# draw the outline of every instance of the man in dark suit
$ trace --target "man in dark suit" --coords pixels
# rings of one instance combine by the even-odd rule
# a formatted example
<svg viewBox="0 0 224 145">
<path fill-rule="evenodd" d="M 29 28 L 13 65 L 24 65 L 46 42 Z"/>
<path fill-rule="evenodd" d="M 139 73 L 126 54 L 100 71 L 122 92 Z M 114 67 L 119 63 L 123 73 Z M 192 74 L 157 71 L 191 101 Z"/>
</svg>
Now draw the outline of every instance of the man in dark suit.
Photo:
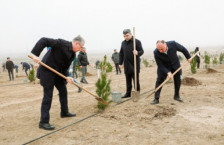
<svg viewBox="0 0 224 145">
<path fill-rule="evenodd" d="M 10 60 L 10 57 L 7 57 L 6 66 L 6 68 L 8 71 L 10 81 L 13 80 L 14 80 L 14 74 L 13 73 L 14 65 L 13 61 Z"/>
<path fill-rule="evenodd" d="M 41 38 L 36 44 L 30 53 L 34 54 L 33 57 L 34 62 L 38 63 L 39 61 L 39 57 L 38 57 L 42 51 L 45 47 L 51 47 L 51 48 L 45 55 L 42 60 L 42 62 L 46 64 L 61 73 L 66 76 L 68 76 L 68 71 L 67 71 L 71 63 L 76 55 L 75 53 L 81 50 L 85 43 L 84 39 L 80 36 L 78 36 L 74 38 L 72 42 L 67 41 L 60 39 Z M 49 124 L 50 116 L 49 112 L 51 107 L 53 92 L 54 86 L 58 89 L 59 93 L 59 97 L 61 106 L 61 117 L 73 117 L 77 115 L 75 114 L 69 113 L 67 99 L 67 95 L 66 80 L 68 83 L 72 83 L 73 79 L 69 77 L 65 80 L 59 76 L 47 69 L 42 66 L 40 66 L 37 71 L 37 76 L 40 80 L 40 84 L 43 86 L 44 94 L 41 107 L 41 116 L 40 120 L 39 127 L 48 130 L 52 130 L 55 128 L 54 126 Z"/>
<path fill-rule="evenodd" d="M 120 51 L 119 60 L 119 64 L 121 68 L 123 66 L 121 66 L 124 62 L 124 71 L 126 78 L 126 94 L 121 98 L 127 98 L 131 96 L 132 84 L 132 78 L 134 82 L 134 55 L 136 55 L 137 67 L 137 91 L 140 91 L 139 75 L 140 71 L 140 56 L 142 56 L 144 52 L 142 46 L 141 41 L 140 41 L 137 39 L 135 39 L 136 43 L 136 49 L 134 52 L 133 41 L 133 37 L 131 33 L 130 29 L 125 29 L 123 32 L 123 33 L 125 40 L 122 42 Z"/>
<path fill-rule="evenodd" d="M 190 57 L 191 57 L 187 49 L 178 43 L 174 41 L 170 41 L 166 42 L 163 40 L 158 40 L 156 44 L 157 48 L 154 51 L 154 57 L 158 67 L 157 68 L 157 79 L 155 87 L 156 89 L 166 78 L 167 77 L 172 78 L 172 73 L 176 71 L 180 66 L 180 63 L 177 55 L 177 51 L 179 51 L 183 53 L 186 58 L 187 58 L 189 63 L 191 62 Z M 181 83 L 181 79 L 180 77 L 182 73 L 181 69 L 175 76 L 174 74 L 174 83 L 175 89 L 174 100 L 181 102 L 183 102 L 183 101 L 180 97 L 179 92 Z M 159 103 L 160 93 L 162 88 L 161 88 L 155 93 L 155 97 L 152 103 L 150 104 L 157 104 Z"/>
</svg>

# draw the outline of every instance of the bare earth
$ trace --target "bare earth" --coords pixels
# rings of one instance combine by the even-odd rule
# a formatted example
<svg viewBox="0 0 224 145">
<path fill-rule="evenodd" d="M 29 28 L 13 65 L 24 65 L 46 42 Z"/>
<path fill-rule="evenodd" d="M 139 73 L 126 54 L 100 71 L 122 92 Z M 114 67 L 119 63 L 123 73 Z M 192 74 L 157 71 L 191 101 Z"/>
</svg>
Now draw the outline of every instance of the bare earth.
<svg viewBox="0 0 224 145">
<path fill-rule="evenodd" d="M 174 87 L 172 82 L 164 86 L 161 95 L 160 104 L 154 106 L 149 103 L 153 100 L 153 96 L 147 98 L 148 94 L 142 95 L 140 100 L 137 103 L 130 100 L 121 104 L 112 103 L 104 112 L 100 113 L 93 117 L 55 133 L 29 144 L 48 145 L 72 145 L 76 144 L 117 145 L 148 145 L 152 144 L 159 145 L 167 144 L 178 145 L 182 144 L 209 145 L 215 144 L 220 145 L 224 145 L 224 65 L 219 65 L 213 68 L 218 72 L 210 73 L 206 73 L 205 69 L 199 69 L 197 74 L 193 75 L 190 73 L 189 66 L 183 69 L 183 77 L 187 76 L 197 80 L 202 83 L 195 86 L 181 85 L 181 96 L 184 100 L 184 103 L 179 103 L 173 100 Z M 38 128 L 40 113 L 40 107 L 42 99 L 42 87 L 38 84 L 33 84 L 29 83 L 23 84 L 25 78 L 25 73 L 20 71 L 18 77 L 14 82 L 9 82 L 7 73 L 1 71 L 0 76 L 0 145 L 8 145 L 22 144 L 41 136 L 50 132 Z M 50 113 L 51 117 L 50 123 L 56 126 L 56 130 L 93 114 L 99 110 L 96 107 L 97 101 L 87 93 L 83 92 L 79 94 L 76 87 L 68 84 L 68 99 L 70 112 L 76 112 L 78 117 L 70 118 L 60 118 L 60 105 L 56 88 L 55 90 L 51 109 Z M 140 74 L 141 94 L 154 88 L 156 77 L 156 65 L 146 68 L 143 65 Z M 123 95 L 126 90 L 124 74 L 120 75 L 115 75 L 115 71 L 109 73 L 109 77 L 112 81 L 111 87 L 113 91 L 120 91 Z M 87 77 L 89 84 L 83 86 L 94 92 L 96 91 L 95 83 L 97 79 L 95 68 L 88 68 L 89 72 L 94 75 Z"/>
</svg>

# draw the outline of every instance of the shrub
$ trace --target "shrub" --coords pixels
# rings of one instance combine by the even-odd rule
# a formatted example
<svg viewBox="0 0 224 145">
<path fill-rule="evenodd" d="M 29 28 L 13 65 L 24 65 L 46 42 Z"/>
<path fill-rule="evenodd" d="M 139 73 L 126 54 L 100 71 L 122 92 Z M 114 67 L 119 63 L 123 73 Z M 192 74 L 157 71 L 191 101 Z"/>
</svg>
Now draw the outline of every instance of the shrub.
<svg viewBox="0 0 224 145">
<path fill-rule="evenodd" d="M 111 84 L 111 80 L 108 80 L 107 77 L 107 73 L 108 73 L 110 69 L 111 71 L 110 65 L 108 65 L 106 54 L 104 57 L 104 61 L 100 63 L 100 67 L 101 73 L 100 77 L 97 81 L 95 85 L 96 85 L 97 89 L 96 90 L 97 95 L 101 98 L 106 102 L 108 103 L 108 104 L 112 102 L 112 101 L 108 99 L 110 98 L 108 98 L 111 93 L 110 84 Z M 103 104 L 100 102 L 98 102 L 97 106 L 99 110 L 105 110 L 106 107 L 108 107 L 108 105 Z"/>
<path fill-rule="evenodd" d="M 213 61 L 213 65 L 214 63 L 215 65 L 219 63 L 218 62 L 217 57 L 214 57 Z"/>
<path fill-rule="evenodd" d="M 29 73 L 28 78 L 28 79 L 30 82 L 34 82 L 35 80 L 35 72 L 33 68 Z"/>
<path fill-rule="evenodd" d="M 105 71 L 106 73 L 111 72 L 112 72 L 113 67 L 112 66 L 107 60 L 107 56 L 105 54 L 104 59 L 104 61 L 102 62 L 100 62 L 100 69 L 101 71 Z"/>
<path fill-rule="evenodd" d="M 221 53 L 219 57 L 219 59 L 220 65 L 224 59 L 224 53 Z"/>
<path fill-rule="evenodd" d="M 205 50 L 204 61 L 206 65 L 206 69 L 210 63 L 210 56 L 209 55 Z"/>
<path fill-rule="evenodd" d="M 145 67 L 148 67 L 149 66 L 149 62 L 147 61 L 148 60 L 143 58 L 143 63 Z"/>
<path fill-rule="evenodd" d="M 197 64 L 196 57 L 194 57 L 191 61 L 190 66 L 191 64 L 191 70 L 192 74 L 193 74 L 197 73 L 197 69 L 196 68 Z"/>
</svg>

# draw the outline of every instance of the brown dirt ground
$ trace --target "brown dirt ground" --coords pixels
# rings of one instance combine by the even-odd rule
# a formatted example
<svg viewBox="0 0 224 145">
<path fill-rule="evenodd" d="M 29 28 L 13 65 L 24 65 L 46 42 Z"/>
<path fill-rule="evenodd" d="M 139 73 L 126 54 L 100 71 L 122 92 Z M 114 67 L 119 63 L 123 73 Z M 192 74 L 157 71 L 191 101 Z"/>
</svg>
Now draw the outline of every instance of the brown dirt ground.
<svg viewBox="0 0 224 145">
<path fill-rule="evenodd" d="M 179 103 L 173 100 L 173 83 L 169 83 L 164 86 L 161 95 L 160 104 L 154 106 L 149 104 L 153 100 L 153 96 L 147 98 L 147 94 L 143 95 L 138 102 L 128 101 L 118 105 L 112 103 L 104 112 L 77 124 L 69 127 L 32 143 L 33 145 L 66 144 L 66 145 L 81 144 L 123 145 L 135 144 L 140 145 L 148 145 L 153 144 L 158 145 L 177 144 L 175 145 L 186 144 L 208 145 L 215 144 L 219 145 L 224 144 L 224 93 L 223 89 L 224 85 L 224 73 L 206 73 L 206 69 L 199 69 L 197 74 L 192 75 L 188 67 L 183 69 L 183 76 L 192 77 L 203 83 L 197 86 L 191 86 L 181 85 L 181 96 L 184 100 L 184 103 Z M 40 113 L 40 107 L 42 99 L 42 87 L 38 84 L 22 83 L 25 82 L 24 72 L 20 72 L 18 78 L 12 82 L 8 81 L 8 77 L 6 72 L 0 72 L 0 144 L 5 145 L 10 145 L 21 144 L 50 132 L 38 128 Z M 60 118 L 60 105 L 57 94 L 57 90 L 55 88 L 52 105 L 50 113 L 51 117 L 50 123 L 56 126 L 56 129 L 75 122 L 90 115 L 97 112 L 96 103 L 96 99 L 85 92 L 77 93 L 77 88 L 69 84 L 68 89 L 69 111 L 77 113 L 77 117 L 71 118 Z M 140 75 L 141 93 L 153 89 L 156 81 L 156 66 L 146 68 L 142 67 Z M 111 91 L 118 91 L 125 92 L 125 79 L 124 74 L 116 76 L 114 71 L 108 75 L 112 80 Z M 89 84 L 82 85 L 93 92 L 97 89 L 93 86 L 97 79 L 96 72 L 93 68 L 88 68 L 89 72 L 94 75 L 86 77 Z M 220 65 L 213 69 L 219 72 L 224 72 L 224 65 Z"/>
<path fill-rule="evenodd" d="M 184 85 L 193 86 L 197 86 L 203 84 L 201 82 L 194 78 L 190 77 L 185 77 L 182 81 L 183 86 Z"/>
<path fill-rule="evenodd" d="M 217 70 L 211 68 L 207 68 L 207 73 L 217 73 Z"/>
</svg>

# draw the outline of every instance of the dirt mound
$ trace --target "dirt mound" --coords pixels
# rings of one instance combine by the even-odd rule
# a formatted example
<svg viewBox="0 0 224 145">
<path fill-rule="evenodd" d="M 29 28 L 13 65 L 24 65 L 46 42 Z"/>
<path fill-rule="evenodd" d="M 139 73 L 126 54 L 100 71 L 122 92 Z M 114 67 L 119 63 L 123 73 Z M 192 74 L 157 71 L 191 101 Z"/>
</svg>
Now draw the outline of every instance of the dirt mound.
<svg viewBox="0 0 224 145">
<path fill-rule="evenodd" d="M 182 81 L 183 86 L 184 85 L 191 86 L 197 86 L 202 84 L 202 83 L 194 78 L 189 77 L 185 77 Z"/>
<path fill-rule="evenodd" d="M 92 74 L 88 72 L 87 71 L 86 76 L 93 76 L 93 74 Z"/>
<path fill-rule="evenodd" d="M 28 76 L 22 75 L 16 75 L 16 78 L 24 78 Z"/>
<path fill-rule="evenodd" d="M 207 73 L 217 73 L 217 71 L 213 69 L 209 68 L 207 68 Z"/>
<path fill-rule="evenodd" d="M 176 112 L 177 111 L 173 108 L 166 106 L 157 106 L 157 108 L 155 109 L 145 110 L 144 114 L 145 113 L 151 115 L 152 115 L 152 118 L 150 119 L 162 119 L 162 118 L 175 116 Z"/>
</svg>

